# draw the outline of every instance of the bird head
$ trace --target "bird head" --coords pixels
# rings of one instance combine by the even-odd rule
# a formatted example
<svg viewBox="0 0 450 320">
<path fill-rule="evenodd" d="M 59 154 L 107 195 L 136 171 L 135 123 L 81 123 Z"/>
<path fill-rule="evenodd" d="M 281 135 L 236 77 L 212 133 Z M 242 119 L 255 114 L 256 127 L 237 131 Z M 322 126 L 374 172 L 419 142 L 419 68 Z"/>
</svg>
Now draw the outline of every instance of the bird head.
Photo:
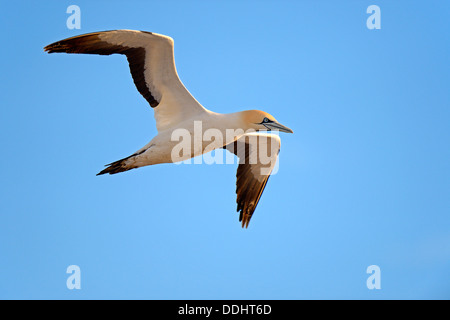
<svg viewBox="0 0 450 320">
<path fill-rule="evenodd" d="M 249 128 L 258 131 L 268 131 L 275 130 L 288 133 L 294 133 L 291 129 L 285 126 L 280 124 L 273 116 L 265 112 L 258 110 L 251 110 L 247 111 L 242 112 L 245 125 Z"/>
</svg>

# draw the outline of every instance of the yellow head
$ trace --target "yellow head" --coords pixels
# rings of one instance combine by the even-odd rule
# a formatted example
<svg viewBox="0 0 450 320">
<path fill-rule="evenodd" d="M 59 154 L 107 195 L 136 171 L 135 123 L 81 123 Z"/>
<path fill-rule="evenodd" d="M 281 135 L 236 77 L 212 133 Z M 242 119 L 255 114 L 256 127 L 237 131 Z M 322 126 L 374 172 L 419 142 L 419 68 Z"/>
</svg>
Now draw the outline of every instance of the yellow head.
<svg viewBox="0 0 450 320">
<path fill-rule="evenodd" d="M 273 116 L 265 112 L 258 110 L 249 110 L 241 112 L 242 116 L 242 119 L 247 127 L 253 129 L 257 131 L 266 131 L 277 130 L 281 132 L 293 133 L 293 131 L 287 127 L 280 124 L 276 120 Z"/>
</svg>

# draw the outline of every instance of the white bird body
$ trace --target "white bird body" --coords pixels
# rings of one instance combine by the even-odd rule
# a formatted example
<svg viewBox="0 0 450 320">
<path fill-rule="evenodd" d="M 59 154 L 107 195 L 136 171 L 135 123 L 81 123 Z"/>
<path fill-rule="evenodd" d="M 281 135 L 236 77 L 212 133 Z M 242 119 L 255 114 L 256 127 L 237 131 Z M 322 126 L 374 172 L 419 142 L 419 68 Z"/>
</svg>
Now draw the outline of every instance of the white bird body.
<svg viewBox="0 0 450 320">
<path fill-rule="evenodd" d="M 134 153 L 135 156 L 128 158 L 126 164 L 131 167 L 138 166 L 136 167 L 165 163 L 171 163 L 190 159 L 232 143 L 247 133 L 241 129 L 245 127 L 241 119 L 242 115 L 241 112 L 226 114 L 216 113 L 206 110 L 206 112 L 196 115 L 181 122 L 174 128 L 168 128 L 160 132 L 146 145 Z M 176 131 L 188 133 L 188 137 L 192 137 L 190 147 L 191 153 L 175 158 L 171 155 L 175 147 L 180 144 L 180 140 L 175 140 Z M 212 130 L 218 133 L 214 136 L 223 137 L 223 139 L 213 139 L 209 140 L 205 139 L 205 134 Z"/>
<path fill-rule="evenodd" d="M 146 145 L 134 153 L 134 157 L 127 160 L 129 165 L 135 163 L 141 166 L 175 162 L 171 154 L 175 147 L 181 143 L 173 138 L 177 131 L 189 133 L 192 138 L 190 146 L 191 153 L 182 157 L 176 158 L 176 161 L 183 161 L 203 154 L 222 147 L 233 142 L 246 133 L 244 132 L 240 133 L 239 129 L 243 128 L 243 124 L 239 122 L 240 118 L 239 113 L 231 114 L 221 114 L 205 110 L 206 112 L 193 116 L 181 122 L 174 128 L 168 128 L 160 132 Z M 209 130 L 216 130 L 221 133 L 217 135 L 225 138 L 222 141 L 215 140 L 211 141 L 202 139 Z M 229 132 L 235 132 L 236 134 L 230 136 Z"/>
<path fill-rule="evenodd" d="M 250 220 L 275 164 L 280 146 L 280 140 L 278 136 L 258 133 L 258 131 L 273 130 L 292 132 L 289 128 L 282 126 L 270 115 L 262 111 L 254 110 L 225 114 L 215 113 L 204 108 L 188 91 L 179 79 L 174 62 L 173 41 L 170 37 L 142 31 L 126 30 L 113 30 L 82 35 L 59 41 L 45 47 L 46 52 L 84 53 L 106 55 L 117 53 L 126 55 L 129 63 L 132 76 L 137 89 L 153 108 L 158 134 L 145 146 L 130 156 L 110 164 L 100 174 L 113 174 L 144 166 L 187 160 L 218 148 L 224 148 L 237 155 L 240 159 L 237 176 L 237 201 L 243 228 L 247 227 Z M 262 161 L 260 147 L 271 150 L 268 160 Z"/>
</svg>

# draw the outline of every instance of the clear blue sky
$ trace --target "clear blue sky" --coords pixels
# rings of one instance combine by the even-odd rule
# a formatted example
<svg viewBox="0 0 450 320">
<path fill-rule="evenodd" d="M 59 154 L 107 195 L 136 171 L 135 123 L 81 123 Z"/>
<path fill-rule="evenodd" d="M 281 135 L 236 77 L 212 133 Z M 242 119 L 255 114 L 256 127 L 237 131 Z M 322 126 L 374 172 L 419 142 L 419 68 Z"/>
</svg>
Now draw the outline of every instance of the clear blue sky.
<svg viewBox="0 0 450 320">
<path fill-rule="evenodd" d="M 3 2 L 0 15 L 2 83 L 0 127 L 1 137 L 0 298 L 65 299 L 314 299 L 369 299 L 450 298 L 450 69 L 449 1 L 310 1 L 87 1 Z M 280 170 L 269 182 L 248 229 L 241 229 L 235 209 L 235 165 L 158 165 L 111 176 L 95 176 L 106 164 L 135 152 L 157 134 L 152 111 L 134 87 L 124 56 L 44 54 L 42 48 L 49 43 L 82 33 L 122 28 L 144 30 L 168 35 L 175 39 L 175 54 L 179 76 L 194 96 L 207 108 L 222 113 L 251 109 L 263 109 L 294 130 L 295 134 L 281 134 Z M 81 269 L 81 290 L 66 289 L 66 267 L 77 264 Z M 381 269 L 381 290 L 366 289 L 366 267 L 377 264 Z M 81 7 L 81 30 L 68 30 L 66 8 L 73 3 Z M 373 3 L 381 7 L 381 30 L 368 30 L 366 8 Z"/>
</svg>

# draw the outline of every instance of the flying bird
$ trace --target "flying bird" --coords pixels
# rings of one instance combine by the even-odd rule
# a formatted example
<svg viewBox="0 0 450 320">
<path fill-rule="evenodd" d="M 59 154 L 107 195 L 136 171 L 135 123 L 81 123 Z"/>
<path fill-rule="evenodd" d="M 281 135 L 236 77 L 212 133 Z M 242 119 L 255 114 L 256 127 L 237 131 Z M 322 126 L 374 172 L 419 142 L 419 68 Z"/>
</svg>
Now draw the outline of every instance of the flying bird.
<svg viewBox="0 0 450 320">
<path fill-rule="evenodd" d="M 271 130 L 292 133 L 293 131 L 277 122 L 274 117 L 264 111 L 252 110 L 226 114 L 216 113 L 206 109 L 192 96 L 179 79 L 174 62 L 174 43 L 172 38 L 151 32 L 130 30 L 113 30 L 86 34 L 65 39 L 46 46 L 44 50 L 49 53 L 61 52 L 70 53 L 109 55 L 114 54 L 124 54 L 127 58 L 133 80 L 139 92 L 147 101 L 153 109 L 158 133 L 148 144 L 128 157 L 111 163 L 97 175 L 118 173 L 145 166 L 163 163 L 171 163 L 188 159 L 219 148 L 225 149 L 235 154 L 239 159 L 236 187 L 237 199 L 237 210 L 242 227 L 247 227 L 258 203 L 277 159 L 280 147 L 280 138 L 276 135 L 266 133 Z M 194 136 L 194 141 L 190 140 L 189 145 L 181 154 L 174 151 L 181 142 L 173 137 L 176 132 L 187 132 Z M 209 130 L 214 133 L 215 139 L 205 139 L 204 134 Z M 200 123 L 201 129 L 200 139 L 195 136 Z M 222 135 L 223 139 L 218 139 L 218 134 Z M 235 134 L 229 135 L 230 129 Z M 264 153 L 266 157 L 260 157 Z"/>
</svg>

